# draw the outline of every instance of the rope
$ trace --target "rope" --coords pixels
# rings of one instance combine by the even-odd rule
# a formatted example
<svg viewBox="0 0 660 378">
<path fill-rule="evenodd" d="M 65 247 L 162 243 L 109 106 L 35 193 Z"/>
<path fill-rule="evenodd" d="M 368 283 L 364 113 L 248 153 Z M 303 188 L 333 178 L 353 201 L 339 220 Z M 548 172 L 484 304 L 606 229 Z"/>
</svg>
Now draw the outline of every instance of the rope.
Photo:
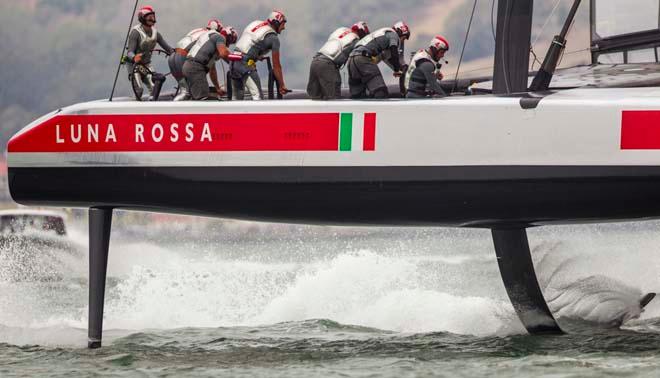
<svg viewBox="0 0 660 378">
<path fill-rule="evenodd" d="M 490 16 L 491 24 L 491 28 L 492 36 L 495 43 L 496 41 L 496 35 L 494 23 L 494 14 L 495 0 L 492 0 L 491 9 L 491 18 Z"/>
<path fill-rule="evenodd" d="M 125 50 L 127 45 L 131 29 L 138 6 L 139 0 L 136 0 L 134 8 L 129 25 L 124 44 L 122 49 L 119 66 L 118 65 L 113 85 L 111 93 L 109 99 L 110 103 L 113 99 L 119 74 L 121 67 L 124 54 L 124 50 Z"/>
<path fill-rule="evenodd" d="M 534 56 L 534 60 L 532 63 L 531 69 L 534 70 L 534 65 L 537 61 L 541 67 L 542 63 L 538 58 L 534 50 L 535 46 L 542 35 L 549 22 L 556 12 L 562 0 L 557 0 L 550 14 L 546 19 L 541 29 L 535 39 L 530 46 L 530 53 Z"/>
<path fill-rule="evenodd" d="M 533 43 L 532 42 L 532 46 L 535 46 L 543 33 L 550 20 L 556 12 L 556 11 L 562 0 L 557 0 L 551 13 L 546 19 L 546 20 Z"/>
<path fill-rule="evenodd" d="M 479 0 L 475 0 L 471 14 L 463 45 L 458 65 L 454 81 L 454 85 L 450 94 L 453 93 L 457 86 L 459 73 L 460 72 L 460 68 L 464 54 L 470 31 L 474 16 L 476 10 L 477 2 Z"/>
</svg>

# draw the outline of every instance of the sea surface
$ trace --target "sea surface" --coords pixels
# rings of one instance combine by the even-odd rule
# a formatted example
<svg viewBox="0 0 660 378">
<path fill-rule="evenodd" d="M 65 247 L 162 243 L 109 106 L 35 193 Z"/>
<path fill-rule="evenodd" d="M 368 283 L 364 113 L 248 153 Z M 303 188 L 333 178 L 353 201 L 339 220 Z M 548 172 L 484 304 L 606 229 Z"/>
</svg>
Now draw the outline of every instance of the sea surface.
<svg viewBox="0 0 660 378">
<path fill-rule="evenodd" d="M 660 291 L 660 223 L 652 222 L 601 225 L 544 227 L 528 231 L 539 280 L 555 314 L 569 334 L 561 336 L 529 336 L 525 332 L 505 294 L 488 231 L 435 228 L 347 228 L 280 225 L 172 218 L 140 225 L 130 216 L 120 217 L 113 230 L 106 300 L 104 346 L 98 350 L 86 350 L 87 300 L 86 234 L 83 221 L 70 225 L 70 238 L 78 251 L 46 250 L 21 244 L 0 253 L 0 377 L 138 376 L 279 377 L 508 377 L 512 376 L 583 377 L 625 376 L 656 377 L 660 375 L 660 299 L 651 302 L 640 316 L 638 302 L 645 293 Z"/>
</svg>

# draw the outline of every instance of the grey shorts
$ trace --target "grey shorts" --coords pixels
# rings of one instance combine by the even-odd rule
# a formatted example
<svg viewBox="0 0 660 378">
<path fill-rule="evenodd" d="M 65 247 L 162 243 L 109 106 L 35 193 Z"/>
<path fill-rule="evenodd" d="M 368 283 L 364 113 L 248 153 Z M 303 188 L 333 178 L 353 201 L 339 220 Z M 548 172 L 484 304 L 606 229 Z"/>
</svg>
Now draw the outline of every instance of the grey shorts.
<svg viewBox="0 0 660 378">
<path fill-rule="evenodd" d="M 168 58 L 168 65 L 173 78 L 178 81 L 184 77 L 183 72 L 183 66 L 187 58 L 177 53 L 172 53 Z"/>
<path fill-rule="evenodd" d="M 207 78 L 207 67 L 197 62 L 187 59 L 183 66 L 183 70 L 182 70 L 187 82 L 189 90 L 193 100 L 207 100 L 210 94 Z"/>
<path fill-rule="evenodd" d="M 349 83 L 351 98 L 384 98 L 388 97 L 387 87 L 377 64 L 373 62 L 371 58 L 363 56 L 351 56 L 348 61 Z"/>
<path fill-rule="evenodd" d="M 341 78 L 339 69 L 332 60 L 322 55 L 317 55 L 312 60 L 307 88 L 307 94 L 313 99 L 320 100 L 328 100 L 341 98 Z"/>
</svg>

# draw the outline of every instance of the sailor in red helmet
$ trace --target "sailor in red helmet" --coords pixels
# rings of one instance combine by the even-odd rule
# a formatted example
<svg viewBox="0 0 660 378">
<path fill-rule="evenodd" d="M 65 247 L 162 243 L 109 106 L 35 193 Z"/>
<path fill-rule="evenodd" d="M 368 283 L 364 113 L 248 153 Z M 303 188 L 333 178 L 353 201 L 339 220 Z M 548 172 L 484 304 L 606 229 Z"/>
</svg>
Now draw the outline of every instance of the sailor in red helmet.
<svg viewBox="0 0 660 378">
<path fill-rule="evenodd" d="M 388 98 L 388 90 L 378 66 L 379 62 L 384 61 L 394 72 L 394 77 L 402 76 L 401 47 L 404 41 L 409 39 L 411 34 L 408 25 L 401 21 L 390 28 L 382 28 L 368 35 L 359 42 L 351 53 L 348 62 L 349 82 L 351 98 Z"/>
<path fill-rule="evenodd" d="M 127 66 L 129 75 L 129 79 L 136 90 L 136 95 L 141 94 L 142 88 L 142 82 L 146 85 L 151 95 L 154 85 L 151 75 L 144 73 L 153 72 L 153 67 L 151 66 L 152 50 L 158 45 L 169 54 L 174 51 L 165 40 L 160 32 L 158 32 L 154 26 L 156 23 L 156 15 L 152 6 L 144 6 L 137 12 L 139 24 L 135 25 L 130 32 L 126 50 Z M 134 75 L 134 69 L 137 63 L 149 69 Z"/>
<path fill-rule="evenodd" d="M 271 13 L 266 21 L 254 21 L 246 27 L 236 45 L 235 52 L 239 59 L 231 63 L 230 73 L 232 78 L 233 98 L 237 100 L 243 100 L 246 88 L 253 100 L 260 100 L 264 98 L 258 73 L 256 63 L 269 53 L 272 53 L 273 73 L 279 85 L 279 92 L 283 95 L 288 92 L 284 80 L 280 57 L 280 42 L 279 35 L 285 30 L 287 19 L 281 11 L 276 10 Z"/>
<path fill-rule="evenodd" d="M 426 49 L 419 50 L 413 57 L 406 74 L 404 84 L 407 98 L 422 98 L 435 95 L 440 96 L 447 96 L 439 82 L 444 77 L 440 71 L 440 66 L 439 61 L 442 59 L 449 48 L 449 42 L 443 37 L 438 35 L 433 38 Z"/>
<path fill-rule="evenodd" d="M 340 70 L 346 63 L 351 52 L 359 41 L 370 33 L 367 23 L 363 21 L 359 21 L 350 28 L 340 27 L 331 34 L 327 41 L 313 58 L 310 68 L 310 72 L 307 89 L 308 95 L 313 99 L 329 100 L 336 99 L 341 97 L 341 79 Z"/>
<path fill-rule="evenodd" d="M 218 19 L 213 19 L 208 22 L 207 30 L 197 38 L 190 48 L 186 58 L 182 71 L 185 78 L 191 95 L 193 100 L 205 100 L 209 98 L 209 88 L 207 78 L 208 73 L 219 97 L 225 95 L 225 91 L 221 88 L 219 83 L 215 64 L 218 59 L 222 59 L 228 62 L 229 53 L 228 46 L 236 41 L 237 33 L 230 27 L 224 28 Z"/>
</svg>

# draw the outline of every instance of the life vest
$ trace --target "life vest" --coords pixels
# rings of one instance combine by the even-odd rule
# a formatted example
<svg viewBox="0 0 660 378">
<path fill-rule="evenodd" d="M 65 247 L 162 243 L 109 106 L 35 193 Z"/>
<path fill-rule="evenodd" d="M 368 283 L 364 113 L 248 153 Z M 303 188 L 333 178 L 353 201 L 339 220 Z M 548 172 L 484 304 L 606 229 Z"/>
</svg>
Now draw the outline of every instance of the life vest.
<svg viewBox="0 0 660 378">
<path fill-rule="evenodd" d="M 259 45 L 269 34 L 277 34 L 268 21 L 254 21 L 246 27 L 236 45 L 237 50 L 244 54 L 249 54 L 253 48 L 259 49 Z M 256 51 L 258 52 L 249 58 L 256 58 L 268 52 L 266 51 Z"/>
<path fill-rule="evenodd" d="M 419 64 L 425 61 L 428 61 L 434 64 L 436 63 L 426 49 L 422 49 L 417 52 L 413 57 L 411 61 L 405 76 L 404 85 L 406 91 L 408 91 L 410 87 L 410 83 L 414 72 Z M 425 90 L 425 88 L 414 88 L 420 90 Z M 437 74 L 437 67 L 435 71 Z"/>
<path fill-rule="evenodd" d="M 138 24 L 132 28 L 137 31 L 140 35 L 141 39 L 139 44 L 137 53 L 150 54 L 152 50 L 156 47 L 157 43 L 157 39 L 158 33 L 155 27 L 151 27 L 151 35 L 148 35 L 144 29 L 142 24 Z"/>
<path fill-rule="evenodd" d="M 203 46 L 208 42 L 213 34 L 220 34 L 215 30 L 205 30 L 197 39 L 193 46 L 189 50 L 188 57 L 202 64 L 207 65 L 215 62 L 218 58 L 217 50 L 214 45 L 213 54 L 210 56 L 201 56 L 200 52 Z"/>
<path fill-rule="evenodd" d="M 378 38 L 384 37 L 387 32 L 391 32 L 397 34 L 395 30 L 391 28 L 381 28 L 369 34 L 357 43 L 356 49 L 360 47 L 367 49 L 378 62 L 382 60 L 388 60 L 391 56 L 389 49 L 384 50 L 384 51 L 379 48 L 374 41 Z"/>
<path fill-rule="evenodd" d="M 356 40 L 359 40 L 359 36 L 350 29 L 345 27 L 339 28 L 331 34 L 328 40 L 318 52 L 334 61 L 341 56 L 345 49 L 354 44 Z"/>
<path fill-rule="evenodd" d="M 198 28 L 200 29 L 195 29 L 189 32 L 187 35 L 177 42 L 176 48 L 188 51 L 192 48 L 192 44 L 197 41 L 200 36 L 209 30 L 205 28 Z"/>
</svg>

